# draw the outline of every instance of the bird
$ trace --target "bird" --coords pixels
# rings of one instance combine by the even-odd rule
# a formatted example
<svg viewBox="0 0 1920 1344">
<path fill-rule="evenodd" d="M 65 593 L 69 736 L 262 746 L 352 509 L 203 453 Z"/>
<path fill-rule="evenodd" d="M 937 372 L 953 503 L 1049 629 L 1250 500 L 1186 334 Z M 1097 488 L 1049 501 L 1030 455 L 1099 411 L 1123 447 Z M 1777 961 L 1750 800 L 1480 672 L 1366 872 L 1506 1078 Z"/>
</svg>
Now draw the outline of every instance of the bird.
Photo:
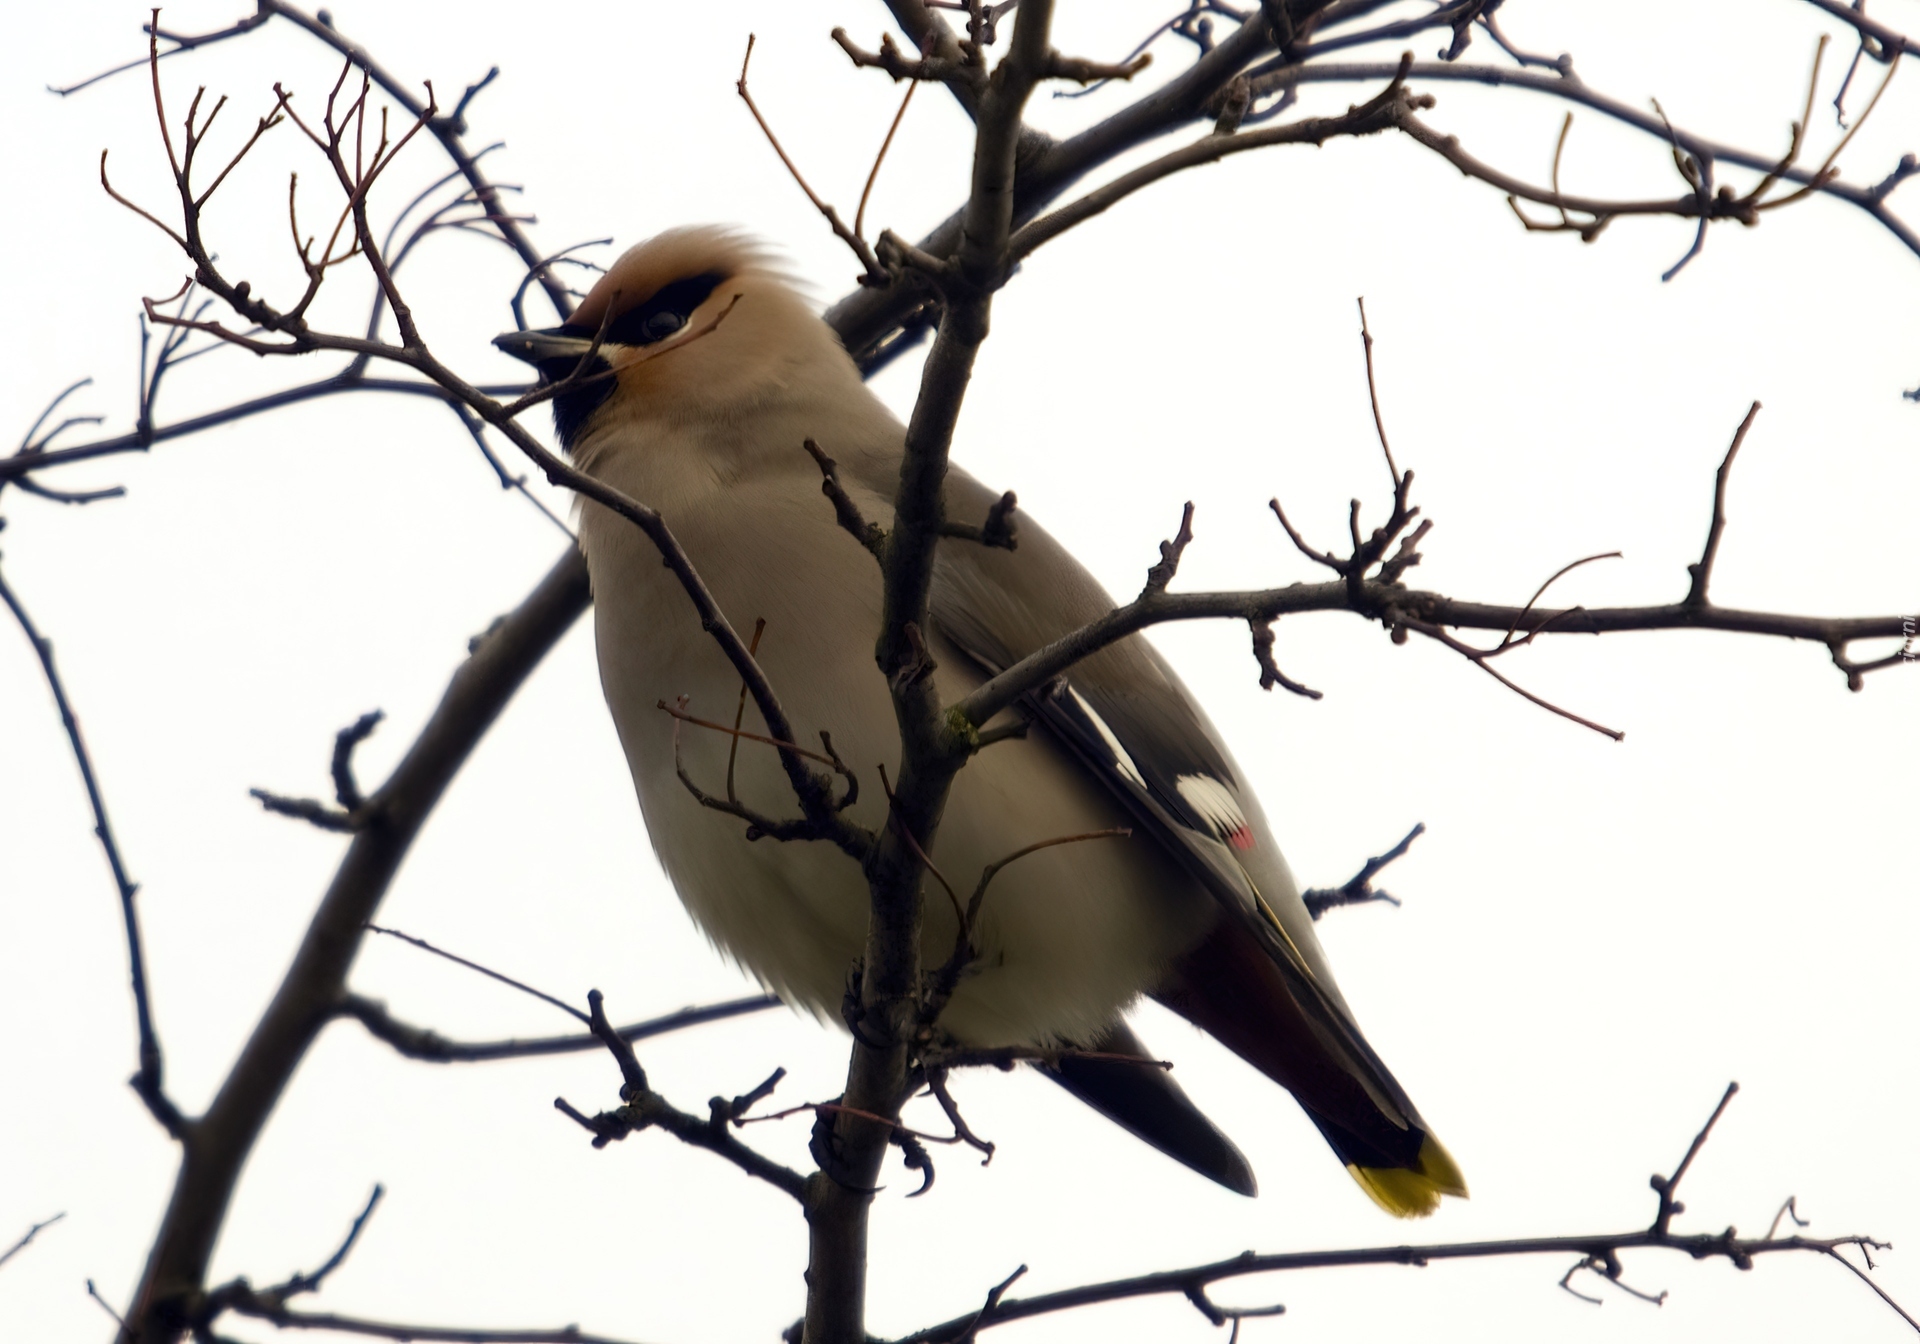
<svg viewBox="0 0 1920 1344">
<path fill-rule="evenodd" d="M 976 955 L 936 1024 L 962 1047 L 1053 1046 L 1046 1075 L 1153 1146 L 1235 1192 L 1257 1193 L 1250 1163 L 1165 1072 L 1112 1057 L 1153 1058 L 1124 1015 L 1145 994 L 1188 1020 L 1291 1093 L 1361 1188 L 1388 1214 L 1414 1218 L 1467 1191 L 1460 1169 L 1366 1040 L 1337 984 L 1273 832 L 1218 732 L 1166 662 L 1138 635 L 1091 656 L 1017 708 L 1028 729 L 984 748 L 957 775 L 929 859 L 943 872 L 970 875 L 1038 840 L 1126 828 L 1131 835 L 1041 849 L 996 874 L 971 933 Z M 858 772 L 897 762 L 900 741 L 888 688 L 874 661 L 883 587 L 873 556 L 837 522 L 808 440 L 837 464 L 842 488 L 868 521 L 890 523 L 906 433 L 769 247 L 733 228 L 694 225 L 665 231 L 623 253 L 561 326 L 502 334 L 495 346 L 535 367 L 550 385 L 556 434 L 577 469 L 659 511 L 735 629 L 761 628 L 756 653 L 799 737 L 830 731 L 835 751 Z M 747 842 L 739 819 L 701 805 L 680 775 L 717 794 L 722 782 L 761 814 L 793 814 L 792 788 L 772 747 L 680 724 L 665 706 L 717 723 L 743 703 L 739 678 L 652 543 L 633 523 L 589 499 L 580 505 L 578 535 L 592 584 L 599 675 L 655 853 L 691 918 L 719 949 L 789 1003 L 836 1021 L 867 933 L 869 893 L 859 865 L 830 843 Z M 926 639 L 941 703 L 950 703 L 1040 646 L 1112 609 L 1112 599 L 1060 543 L 1022 513 L 1011 549 L 952 536 L 939 541 Z M 1001 496 L 955 465 L 943 484 L 949 519 L 984 519 Z M 942 962 L 960 930 L 958 908 L 927 899 L 922 964 Z M 869 786 L 847 815 L 874 830 L 887 824 L 886 798 Z M 750 701 L 745 728 L 766 732 Z"/>
</svg>

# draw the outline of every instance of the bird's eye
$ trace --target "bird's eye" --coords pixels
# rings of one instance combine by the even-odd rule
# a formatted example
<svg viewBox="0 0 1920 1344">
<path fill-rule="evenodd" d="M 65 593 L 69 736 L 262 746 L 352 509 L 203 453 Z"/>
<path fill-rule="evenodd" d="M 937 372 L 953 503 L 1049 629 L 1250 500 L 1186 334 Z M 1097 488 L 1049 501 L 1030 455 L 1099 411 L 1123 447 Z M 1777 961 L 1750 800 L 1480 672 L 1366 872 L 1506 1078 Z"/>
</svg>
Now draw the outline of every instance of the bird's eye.
<svg viewBox="0 0 1920 1344">
<path fill-rule="evenodd" d="M 606 330 L 605 339 L 608 344 L 627 346 L 646 346 L 666 340 L 688 328 L 692 313 L 704 303 L 725 277 L 717 273 L 704 273 L 674 281 L 662 287 L 644 302 L 622 312 Z"/>
<path fill-rule="evenodd" d="M 661 340 L 679 331 L 686 324 L 686 318 L 681 314 L 668 310 L 661 310 L 653 313 L 646 318 L 643 325 L 643 334 L 646 341 L 651 342 Z"/>
</svg>

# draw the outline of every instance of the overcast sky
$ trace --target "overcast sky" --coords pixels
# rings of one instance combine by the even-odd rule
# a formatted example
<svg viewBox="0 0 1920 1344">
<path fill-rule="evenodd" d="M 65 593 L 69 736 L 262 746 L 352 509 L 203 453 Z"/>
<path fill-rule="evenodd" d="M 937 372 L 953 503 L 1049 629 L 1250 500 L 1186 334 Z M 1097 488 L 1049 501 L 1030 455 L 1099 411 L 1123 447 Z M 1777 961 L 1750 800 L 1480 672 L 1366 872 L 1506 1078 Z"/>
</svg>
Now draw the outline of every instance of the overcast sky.
<svg viewBox="0 0 1920 1344">
<path fill-rule="evenodd" d="M 1540 711 L 1447 652 L 1328 614 L 1280 626 L 1282 666 L 1326 699 L 1260 693 L 1244 629 L 1187 628 L 1154 635 L 1227 735 L 1304 884 L 1335 885 L 1420 820 L 1430 831 L 1384 882 L 1406 905 L 1333 913 L 1321 934 L 1366 1032 L 1462 1164 L 1474 1196 L 1413 1227 L 1387 1220 L 1357 1191 L 1289 1097 L 1207 1039 L 1151 1006 L 1136 1025 L 1252 1159 L 1263 1195 L 1242 1201 L 1155 1154 L 1026 1071 L 961 1080 L 971 1124 L 1000 1145 L 990 1168 L 943 1149 L 932 1195 L 891 1165 L 876 1210 L 870 1327 L 892 1335 L 966 1311 L 1021 1262 L 1028 1292 L 1258 1250 L 1630 1229 L 1653 1217 L 1647 1174 L 1671 1169 L 1730 1078 L 1743 1090 L 1687 1181 L 1682 1229 L 1760 1233 L 1789 1194 L 1821 1235 L 1868 1231 L 1894 1243 L 1878 1281 L 1920 1308 L 1920 1171 L 1914 1160 L 1920 669 L 1894 668 L 1850 695 L 1822 649 L 1727 635 L 1653 634 L 1549 642 L 1510 662 L 1528 688 L 1627 734 L 1618 744 Z M 1353 306 L 1367 296 L 1389 430 L 1434 529 L 1412 582 L 1466 598 L 1518 602 L 1567 560 L 1618 549 L 1556 590 L 1566 604 L 1673 601 L 1700 549 L 1716 465 L 1752 399 L 1765 403 L 1735 471 L 1714 594 L 1727 604 L 1808 613 L 1902 613 L 1920 608 L 1920 405 L 1920 259 L 1861 212 L 1822 199 L 1711 233 L 1703 256 L 1663 285 L 1691 230 L 1675 220 L 1617 222 L 1595 244 L 1523 231 L 1502 199 L 1404 139 L 1251 154 L 1164 184 L 1036 254 L 997 302 L 954 452 L 1129 595 L 1191 498 L 1199 508 L 1182 587 L 1254 586 L 1312 577 L 1265 510 L 1275 494 L 1313 539 L 1338 544 L 1350 497 L 1385 516 Z M 258 810 L 247 788 L 324 795 L 332 732 L 375 706 L 390 716 L 359 759 L 375 782 L 417 731 L 472 636 L 526 593 L 568 542 L 492 475 L 445 410 L 370 397 L 310 404 L 49 479 L 129 491 L 84 511 L 5 494 L 4 571 L 58 647 L 142 901 L 171 1089 L 189 1112 L 203 1107 L 274 988 L 344 843 Z M 766 1341 L 801 1311 L 804 1227 L 783 1197 L 658 1134 L 596 1153 L 550 1104 L 612 1105 L 618 1076 L 602 1056 L 453 1068 L 406 1063 L 346 1024 L 310 1055 L 246 1172 L 213 1272 L 267 1283 L 323 1260 L 378 1181 L 389 1198 L 316 1308 L 436 1324 L 580 1326 L 635 1341 Z M 749 31 L 756 98 L 817 188 L 849 215 L 899 93 L 827 40 L 837 23 L 872 47 L 886 17 L 877 4 L 337 3 L 338 26 L 445 99 L 498 63 L 470 118 L 497 180 L 520 184 L 543 248 L 703 221 L 737 223 L 775 243 L 823 307 L 849 289 L 855 268 L 770 152 L 732 90 Z M 25 640 L 0 634 L 0 1245 L 57 1211 L 67 1217 L 0 1273 L 0 1336 L 95 1341 L 112 1328 L 82 1284 L 124 1304 L 173 1180 L 174 1151 L 124 1084 L 135 1058 L 117 905 L 61 728 Z M 689 923 L 655 865 L 599 693 L 586 622 L 546 662 L 456 783 L 394 885 L 383 919 L 573 1000 L 598 986 L 625 1019 L 752 990 Z M 145 51 L 137 4 L 73 0 L 11 14 L 0 64 L 11 318 L 0 326 L 5 424 L 22 433 L 52 392 L 91 375 L 71 408 L 131 423 L 139 298 L 176 289 L 182 258 L 97 187 L 102 147 L 117 185 L 160 210 L 167 188 L 143 73 L 61 100 L 44 91 Z M 1568 1259 L 1328 1272 L 1222 1286 L 1222 1303 L 1286 1302 L 1245 1340 L 1895 1340 L 1905 1327 L 1837 1266 L 1808 1258 L 1732 1268 L 1641 1254 L 1626 1269 L 1661 1309 L 1604 1288 L 1599 1310 L 1556 1289 Z M 1798 114 L 1817 35 L 1833 31 L 1808 157 L 1835 143 L 1831 98 L 1852 47 L 1807 4 L 1513 0 L 1500 19 L 1523 46 L 1572 54 L 1589 83 L 1701 133 L 1777 153 Z M 845 1035 L 782 1009 L 647 1045 L 654 1083 L 686 1108 L 786 1067 L 789 1103 L 839 1091 Z M 518 376 L 489 346 L 519 276 L 498 245 L 448 234 L 402 272 L 428 340 L 475 381 Z M 352 981 L 409 1019 L 467 1039 L 566 1030 L 552 1009 L 397 945 L 369 945 Z M 267 140 L 208 213 L 214 247 L 261 291 L 288 293 L 284 174 L 296 168 L 320 218 L 324 170 L 285 128 Z M 313 107 L 338 64 L 291 28 L 276 26 L 164 67 L 176 116 L 199 84 L 230 96 L 225 135 L 249 129 L 280 80 Z M 920 236 L 962 199 L 968 125 L 937 88 L 918 95 L 869 207 L 870 226 Z M 1562 110 L 1545 99 L 1439 84 L 1431 121 L 1508 170 L 1544 180 Z M 1676 194 L 1666 149 L 1577 116 L 1561 171 L 1570 191 Z M 1175 1299 L 1102 1308 L 1008 1329 L 1023 1340 L 1206 1340 L 1212 1327 Z M 223 351 L 172 374 L 163 420 L 319 372 Z M 1876 181 L 1920 141 L 1920 72 L 1904 71 L 1840 164 L 1850 181 Z M 1061 4 L 1059 46 L 1114 59 L 1175 8 L 1168 0 Z M 1070 131 L 1133 96 L 1118 87 L 1082 100 L 1035 99 L 1035 124 Z M 386 210 L 444 169 L 424 142 L 395 171 Z M 367 287 L 344 272 L 318 319 L 354 327 Z M 242 6 L 193 0 L 164 14 L 180 30 L 220 27 Z M 747 1131 L 767 1151 L 803 1163 L 806 1120 Z M 906 359 L 874 386 L 904 416 L 919 367 Z M 1192 48 L 1164 39 L 1151 78 L 1185 68 Z M 1920 29 L 1920 4 L 1893 3 L 1881 19 Z M 1308 103 L 1338 110 L 1364 91 L 1326 89 Z"/>
</svg>

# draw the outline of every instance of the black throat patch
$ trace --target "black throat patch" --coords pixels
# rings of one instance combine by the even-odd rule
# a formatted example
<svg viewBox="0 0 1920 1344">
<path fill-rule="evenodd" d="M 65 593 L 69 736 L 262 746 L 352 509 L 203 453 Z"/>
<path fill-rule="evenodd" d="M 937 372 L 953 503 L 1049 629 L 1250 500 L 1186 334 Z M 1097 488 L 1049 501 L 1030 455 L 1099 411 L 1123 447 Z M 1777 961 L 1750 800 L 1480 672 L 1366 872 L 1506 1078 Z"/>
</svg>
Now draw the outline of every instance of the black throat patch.
<svg viewBox="0 0 1920 1344">
<path fill-rule="evenodd" d="M 538 366 L 544 379 L 551 383 L 566 379 L 578 366 L 581 379 L 592 379 L 553 397 L 551 405 L 556 433 L 565 451 L 572 454 L 576 440 L 592 415 L 611 395 L 616 383 L 605 355 L 597 354 L 582 367 L 580 359 L 572 358 L 544 361 Z"/>
</svg>

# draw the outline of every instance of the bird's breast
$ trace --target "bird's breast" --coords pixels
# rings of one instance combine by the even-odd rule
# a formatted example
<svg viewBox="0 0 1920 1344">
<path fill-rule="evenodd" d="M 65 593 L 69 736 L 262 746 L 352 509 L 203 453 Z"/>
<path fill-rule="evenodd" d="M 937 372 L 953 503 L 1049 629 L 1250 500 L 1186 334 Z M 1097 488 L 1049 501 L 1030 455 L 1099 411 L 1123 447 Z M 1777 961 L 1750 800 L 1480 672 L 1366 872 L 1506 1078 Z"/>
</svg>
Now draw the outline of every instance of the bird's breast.
<svg viewBox="0 0 1920 1344">
<path fill-rule="evenodd" d="M 741 678 L 700 623 L 686 592 L 639 529 L 589 503 L 582 515 L 582 542 L 593 579 L 599 664 L 605 694 L 630 765 L 652 844 L 684 904 L 716 944 L 780 993 L 835 1020 L 848 975 L 865 942 L 869 898 L 858 863 L 827 842 L 746 841 L 743 821 L 700 804 L 679 774 L 716 799 L 731 796 L 767 816 L 790 818 L 798 810 L 774 749 L 725 730 L 767 731 L 750 696 L 741 712 Z M 898 737 L 891 700 L 873 657 L 883 591 L 874 557 L 838 525 L 800 444 L 796 434 L 792 462 L 745 471 L 669 470 L 664 453 L 623 470 L 620 456 L 603 458 L 602 478 L 659 509 L 734 630 L 746 641 L 762 621 L 757 653 L 802 747 L 819 751 L 823 729 L 859 780 L 860 800 L 847 815 L 872 830 L 887 823 L 880 770 L 897 779 Z M 957 1038 L 981 1045 L 1088 1037 L 1111 1020 L 1212 924 L 1214 905 L 1150 841 L 1103 839 L 1041 851 L 1005 869 L 989 890 L 976 940 L 983 956 L 942 1019 Z M 958 902 L 966 901 L 985 866 L 1039 840 L 1126 826 L 1126 813 L 1055 743 L 1037 731 L 1031 739 L 996 744 L 970 763 L 957 780 L 931 854 Z M 949 895 L 937 878 L 926 885 L 925 962 L 945 960 L 958 927 Z M 949 702 L 979 682 L 979 671 L 935 636 L 939 688 Z M 855 496 L 873 521 L 889 521 L 886 500 Z M 719 728 L 676 720 L 658 706 L 683 701 L 685 713 Z"/>
</svg>

